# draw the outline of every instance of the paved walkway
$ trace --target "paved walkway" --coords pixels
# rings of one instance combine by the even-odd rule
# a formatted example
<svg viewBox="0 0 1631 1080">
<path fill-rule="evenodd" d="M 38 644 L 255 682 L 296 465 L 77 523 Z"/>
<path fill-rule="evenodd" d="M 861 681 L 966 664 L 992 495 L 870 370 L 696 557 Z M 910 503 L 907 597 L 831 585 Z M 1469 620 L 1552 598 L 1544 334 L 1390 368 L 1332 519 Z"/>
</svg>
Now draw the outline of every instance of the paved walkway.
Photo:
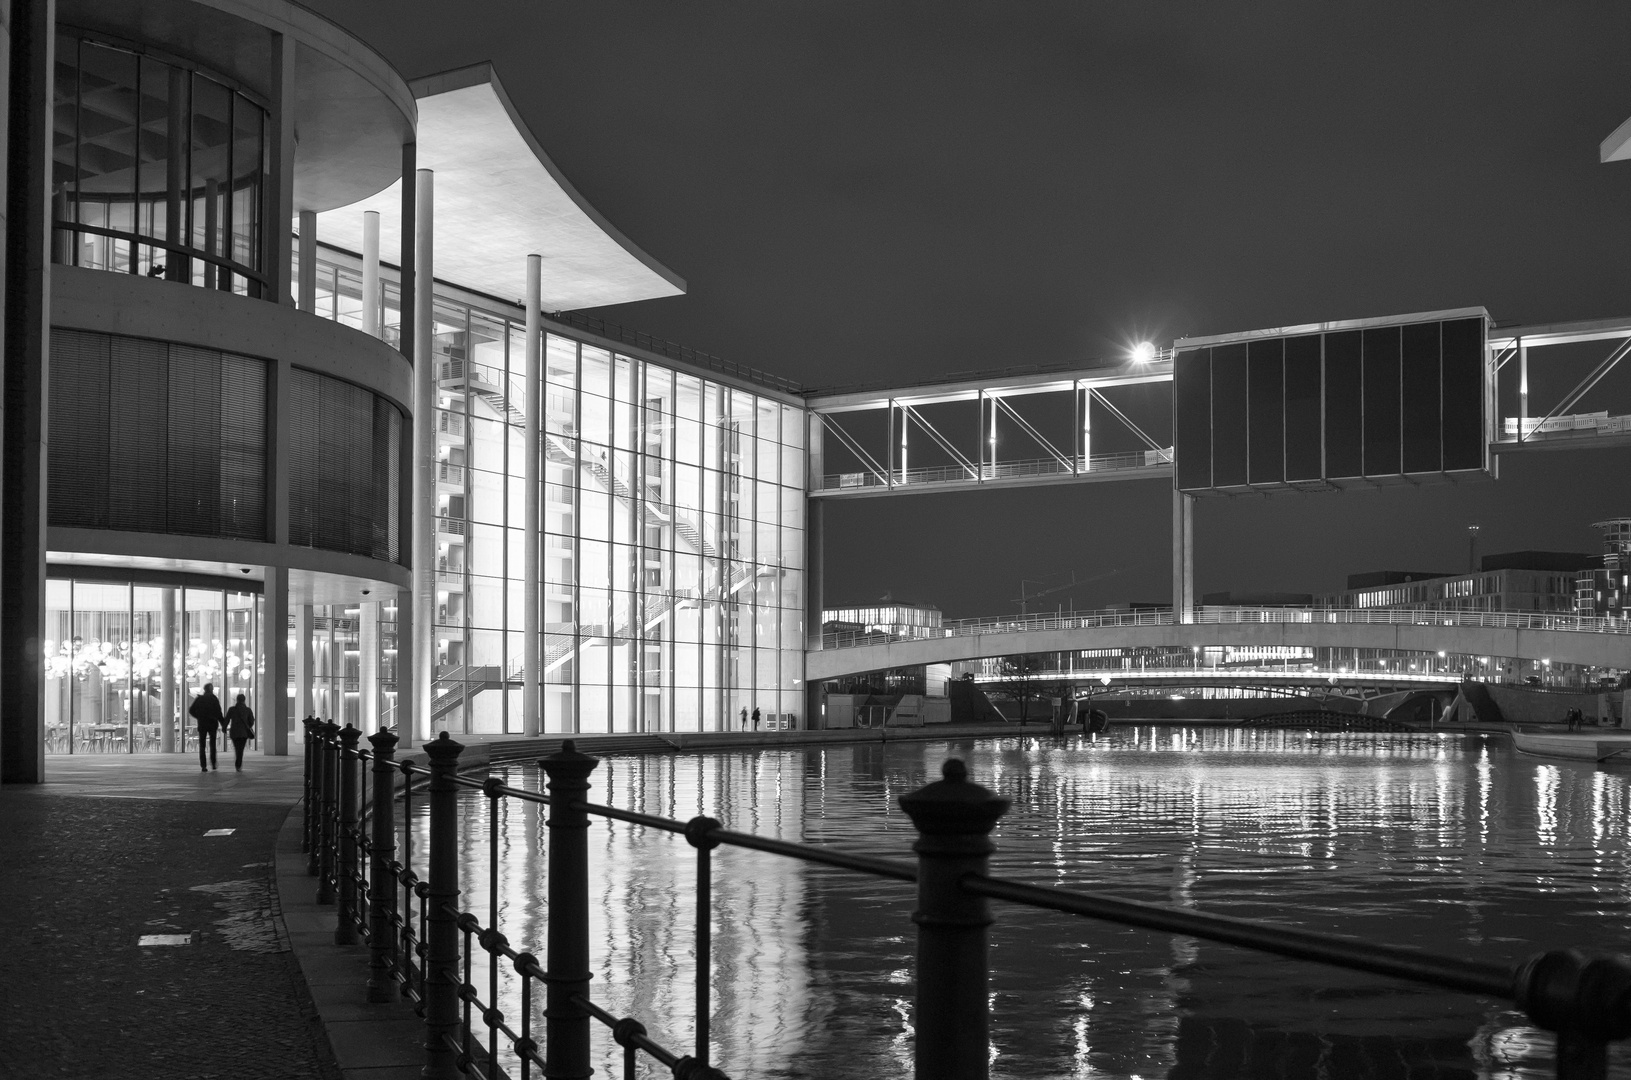
<svg viewBox="0 0 1631 1080">
<path fill-rule="evenodd" d="M 47 784 L 0 787 L 0 968 L 0 1010 L 7 1019 L 0 1047 L 0 1076 L 118 1077 L 133 1080 L 340 1078 L 340 1072 L 284 933 L 273 881 L 273 842 L 300 789 L 300 759 L 252 758 L 244 770 L 201 773 L 190 756 L 51 757 Z M 183 944 L 141 945 L 147 935 L 164 935 Z"/>
</svg>

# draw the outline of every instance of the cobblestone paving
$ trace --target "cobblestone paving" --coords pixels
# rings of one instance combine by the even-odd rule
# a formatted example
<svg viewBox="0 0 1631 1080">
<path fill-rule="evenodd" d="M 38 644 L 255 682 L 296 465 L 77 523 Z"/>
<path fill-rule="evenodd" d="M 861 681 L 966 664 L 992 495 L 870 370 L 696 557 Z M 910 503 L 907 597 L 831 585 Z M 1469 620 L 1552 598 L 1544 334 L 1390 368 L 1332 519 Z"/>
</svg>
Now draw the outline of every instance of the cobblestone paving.
<svg viewBox="0 0 1631 1080">
<path fill-rule="evenodd" d="M 339 1079 L 340 1074 L 292 955 L 277 931 L 272 866 L 275 838 L 288 806 L 65 795 L 8 787 L 0 797 L 0 1076 L 181 1080 Z M 146 934 L 191 934 L 190 945 L 139 947 Z M 205 830 L 235 828 L 232 836 L 204 838 Z"/>
</svg>

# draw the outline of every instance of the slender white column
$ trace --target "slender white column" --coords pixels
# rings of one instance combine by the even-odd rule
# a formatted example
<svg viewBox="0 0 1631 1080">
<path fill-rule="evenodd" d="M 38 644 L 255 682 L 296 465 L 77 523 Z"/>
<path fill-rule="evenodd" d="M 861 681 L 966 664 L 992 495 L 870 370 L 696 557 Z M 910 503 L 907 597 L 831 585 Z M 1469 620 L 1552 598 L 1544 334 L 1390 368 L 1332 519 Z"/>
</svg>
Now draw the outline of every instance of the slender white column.
<svg viewBox="0 0 1631 1080">
<path fill-rule="evenodd" d="M 312 211 L 302 209 L 299 213 L 298 264 L 298 309 L 307 313 L 315 313 L 316 307 L 316 214 Z"/>
<path fill-rule="evenodd" d="M 359 604 L 359 634 L 358 645 L 359 667 L 359 726 L 362 731 L 371 733 L 379 729 L 379 650 L 380 646 L 379 625 L 379 602 L 364 600 Z"/>
<path fill-rule="evenodd" d="M 294 691 L 293 704 L 295 716 L 301 719 L 314 715 L 313 685 L 314 661 L 312 646 L 314 631 L 314 614 L 313 605 L 303 604 L 295 612 L 294 648 L 291 664 L 293 671 Z"/>
<path fill-rule="evenodd" d="M 1193 497 L 1184 494 L 1175 488 L 1173 492 L 1172 593 L 1175 622 L 1187 624 L 1194 622 L 1193 545 L 1193 528 L 1192 523 Z"/>
<path fill-rule="evenodd" d="M 1529 386 L 1527 346 L 1519 339 L 1518 352 L 1519 369 L 1518 434 L 1521 441 L 1524 437 L 1524 422 L 1529 416 Z"/>
<path fill-rule="evenodd" d="M 262 675 L 257 684 L 257 701 L 255 707 L 258 724 L 258 743 L 264 755 L 287 755 L 291 722 L 288 682 L 290 658 L 288 644 L 288 569 L 283 567 L 266 566 L 263 573 L 262 622 L 260 637 Z M 305 650 L 296 650 L 299 657 Z"/>
<path fill-rule="evenodd" d="M 176 611 L 176 589 L 165 587 L 162 593 L 160 616 L 161 660 L 160 676 L 161 750 L 164 754 L 176 751 L 176 648 L 175 633 Z"/>
<path fill-rule="evenodd" d="M 396 608 L 396 650 L 394 670 L 396 699 L 392 722 L 399 737 L 398 750 L 412 749 L 414 745 L 412 719 L 416 714 L 411 660 L 414 654 L 414 640 L 412 624 L 413 594 L 411 589 L 402 589 L 397 591 Z"/>
<path fill-rule="evenodd" d="M 414 373 L 413 548 L 412 562 L 414 603 L 411 614 L 413 651 L 413 709 L 411 730 L 416 743 L 430 739 L 431 695 L 436 655 L 434 629 L 436 590 L 435 557 L 435 437 L 436 381 L 433 329 L 433 170 L 419 169 L 416 174 L 417 196 L 415 223 L 414 337 L 413 350 Z"/>
<path fill-rule="evenodd" d="M 523 732 L 528 735 L 537 735 L 543 730 L 541 704 L 542 634 L 540 587 L 541 494 L 540 434 L 543 417 L 541 296 L 541 256 L 529 255 L 527 261 L 526 324 L 526 368 L 524 500 L 524 561 Z"/>
<path fill-rule="evenodd" d="M 376 338 L 380 337 L 381 317 L 379 267 L 379 240 L 380 216 L 377 211 L 366 211 L 363 215 L 362 291 L 362 327 L 365 333 Z"/>
</svg>

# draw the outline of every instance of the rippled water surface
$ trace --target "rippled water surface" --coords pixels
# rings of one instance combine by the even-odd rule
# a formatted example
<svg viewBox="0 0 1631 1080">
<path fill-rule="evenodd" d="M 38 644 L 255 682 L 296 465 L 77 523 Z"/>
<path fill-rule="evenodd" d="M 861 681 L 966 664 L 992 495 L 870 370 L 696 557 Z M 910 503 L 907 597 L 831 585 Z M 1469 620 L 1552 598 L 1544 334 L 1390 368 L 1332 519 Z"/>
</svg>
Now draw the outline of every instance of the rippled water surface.
<svg viewBox="0 0 1631 1080">
<path fill-rule="evenodd" d="M 995 832 L 994 874 L 1503 962 L 1559 945 L 1631 951 L 1627 771 L 1516 756 L 1500 738 L 1301 733 L 1162 726 L 1116 728 L 1093 743 L 1076 738 L 867 745 L 702 755 L 606 758 L 593 776 L 592 800 L 670 818 L 709 814 L 736 830 L 907 859 L 914 834 L 896 799 L 935 777 L 947 756 L 965 758 L 974 779 L 1014 800 Z M 1551 1041 L 1499 1003 L 998 903 L 991 941 L 993 1077 L 1537 1077 L 1550 1074 Z M 911 887 L 746 851 L 721 848 L 715 855 L 712 1062 L 733 1077 L 910 1077 L 913 926 Z M 613 1014 L 638 1016 L 656 1039 L 679 1053 L 692 1052 L 695 853 L 682 838 L 598 819 L 590 826 L 593 996 Z M 488 824 L 498 830 L 500 925 L 516 948 L 544 954 L 544 827 L 540 807 L 504 802 L 491 824 L 485 798 L 474 792 L 465 805 L 464 906 L 486 919 L 489 891 Z M 597 1025 L 597 1074 L 622 1076 L 620 1051 Z M 507 978 L 501 990 L 508 1016 L 517 1018 L 518 991 Z M 514 767 L 509 782 L 535 788 L 537 769 Z M 1614 1074 L 1631 1076 L 1631 1063 L 1617 1051 Z"/>
</svg>

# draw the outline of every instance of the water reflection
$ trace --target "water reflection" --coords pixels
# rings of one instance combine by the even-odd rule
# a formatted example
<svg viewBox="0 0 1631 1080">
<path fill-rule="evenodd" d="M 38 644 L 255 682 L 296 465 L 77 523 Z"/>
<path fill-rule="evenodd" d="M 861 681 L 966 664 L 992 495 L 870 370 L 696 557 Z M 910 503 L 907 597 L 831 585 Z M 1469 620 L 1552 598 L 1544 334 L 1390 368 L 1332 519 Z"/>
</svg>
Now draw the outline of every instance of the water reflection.
<svg viewBox="0 0 1631 1080">
<path fill-rule="evenodd" d="M 996 871 L 1013 877 L 1506 962 L 1565 944 L 1631 951 L 1627 773 L 1514 756 L 1501 742 L 1465 737 L 1159 727 L 1115 730 L 1096 739 L 913 743 L 604 761 L 593 777 L 595 800 L 681 820 L 702 812 L 743 831 L 905 858 L 914 834 L 895 799 L 937 775 L 945 756 L 965 757 L 974 777 L 1015 800 L 997 832 Z M 991 938 L 994 1077 L 1449 1076 L 1525 1079 L 1549 1074 L 1550 1039 L 1498 1004 L 1245 953 L 1221 946 L 1001 905 Z M 734 1077 L 908 1076 L 911 1070 L 911 889 L 746 851 L 716 851 L 712 1060 Z M 680 838 L 596 820 L 591 831 L 593 996 L 615 1015 L 636 1015 L 672 1050 L 693 1050 L 695 852 Z M 488 915 L 491 827 L 497 839 L 496 901 L 504 930 L 516 947 L 543 953 L 545 827 L 536 806 L 499 803 L 496 822 L 478 793 L 466 802 L 464 906 Z M 615 1045 L 597 1030 L 598 1070 L 621 1075 Z M 519 989 L 500 972 L 506 1014 L 516 1017 Z M 537 770 L 514 768 L 509 782 L 535 787 Z"/>
</svg>

